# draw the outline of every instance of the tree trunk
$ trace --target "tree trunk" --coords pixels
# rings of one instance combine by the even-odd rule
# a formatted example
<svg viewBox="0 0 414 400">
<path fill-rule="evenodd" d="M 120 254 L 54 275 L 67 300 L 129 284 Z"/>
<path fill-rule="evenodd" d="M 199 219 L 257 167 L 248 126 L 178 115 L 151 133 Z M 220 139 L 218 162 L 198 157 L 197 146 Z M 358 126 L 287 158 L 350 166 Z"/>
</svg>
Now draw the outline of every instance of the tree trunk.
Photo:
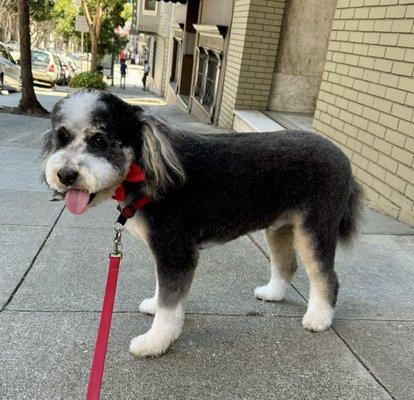
<svg viewBox="0 0 414 400">
<path fill-rule="evenodd" d="M 49 113 L 45 110 L 37 100 L 34 90 L 31 60 L 31 53 L 30 32 L 29 25 L 30 21 L 29 16 L 29 8 L 27 0 L 18 0 L 19 20 L 20 50 L 21 79 L 22 81 L 22 94 L 20 102 L 18 106 L 18 111 L 29 114 L 44 115 Z"/>
<path fill-rule="evenodd" d="M 98 64 L 98 44 L 100 36 L 101 30 L 103 13 L 101 1 L 98 1 L 96 5 L 95 14 L 93 20 L 92 18 L 87 4 L 87 0 L 81 0 L 81 4 L 83 12 L 87 22 L 89 29 L 91 44 L 91 52 L 92 56 L 90 70 L 92 72 L 96 71 Z"/>
<path fill-rule="evenodd" d="M 98 64 L 98 39 L 93 29 L 94 28 L 90 29 L 91 51 L 91 60 L 90 71 L 94 72 L 97 68 Z"/>
</svg>

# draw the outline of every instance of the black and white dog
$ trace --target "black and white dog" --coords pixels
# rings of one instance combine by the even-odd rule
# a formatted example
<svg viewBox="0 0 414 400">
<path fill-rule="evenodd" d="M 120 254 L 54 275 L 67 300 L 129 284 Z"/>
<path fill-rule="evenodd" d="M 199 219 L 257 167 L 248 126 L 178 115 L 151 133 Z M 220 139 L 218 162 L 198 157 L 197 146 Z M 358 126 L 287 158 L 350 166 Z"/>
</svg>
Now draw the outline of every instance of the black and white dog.
<svg viewBox="0 0 414 400">
<path fill-rule="evenodd" d="M 131 340 L 130 351 L 137 356 L 161 355 L 179 337 L 184 323 L 184 306 L 197 263 L 199 250 L 210 245 L 224 243 L 252 231 L 264 229 L 271 259 L 270 283 L 255 290 L 255 297 L 269 301 L 281 301 L 297 268 L 295 250 L 301 257 L 310 281 L 308 308 L 303 318 L 303 327 L 313 331 L 323 331 L 331 325 L 338 289 L 338 281 L 333 267 L 338 238 L 348 242 L 355 235 L 362 193 L 352 174 L 349 161 L 342 151 L 327 139 L 312 133 L 301 131 L 270 133 L 238 133 L 207 135 L 185 132 L 173 129 L 140 108 L 129 105 L 110 93 L 92 90 L 76 92 L 58 102 L 53 111 L 51 131 L 46 135 L 44 153 L 44 172 L 48 184 L 57 191 L 66 194 L 66 203 L 71 211 L 80 214 L 88 207 L 111 197 L 124 180 L 133 161 L 146 173 L 144 183 L 126 185 L 127 203 L 145 195 L 152 199 L 126 223 L 127 230 L 141 238 L 152 249 L 157 265 L 157 284 L 154 296 L 140 303 L 140 311 L 155 315 L 151 330 Z"/>
</svg>

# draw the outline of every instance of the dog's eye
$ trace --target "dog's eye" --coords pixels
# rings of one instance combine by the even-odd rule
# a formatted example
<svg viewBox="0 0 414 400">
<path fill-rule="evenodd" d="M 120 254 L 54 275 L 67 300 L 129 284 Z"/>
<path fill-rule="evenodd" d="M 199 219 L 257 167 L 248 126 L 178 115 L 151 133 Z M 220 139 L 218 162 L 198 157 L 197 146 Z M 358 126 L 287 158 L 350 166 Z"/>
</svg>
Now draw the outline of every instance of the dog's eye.
<svg viewBox="0 0 414 400">
<path fill-rule="evenodd" d="M 57 132 L 60 145 L 64 146 L 69 143 L 71 139 L 71 135 L 70 134 L 66 129 L 62 127 L 63 128 L 59 128 L 58 132 Z"/>
<path fill-rule="evenodd" d="M 103 149 L 107 147 L 107 143 L 105 139 L 102 134 L 98 133 L 91 138 L 91 144 L 95 147 L 99 149 Z"/>
</svg>

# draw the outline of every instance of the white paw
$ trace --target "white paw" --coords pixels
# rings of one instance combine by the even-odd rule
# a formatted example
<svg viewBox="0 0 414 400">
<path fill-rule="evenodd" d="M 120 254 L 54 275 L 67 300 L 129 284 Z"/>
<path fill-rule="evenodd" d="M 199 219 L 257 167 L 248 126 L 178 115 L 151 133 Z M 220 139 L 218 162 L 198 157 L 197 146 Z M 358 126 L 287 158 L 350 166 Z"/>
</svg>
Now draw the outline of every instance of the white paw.
<svg viewBox="0 0 414 400">
<path fill-rule="evenodd" d="M 286 290 L 287 285 L 284 281 L 283 283 L 269 283 L 265 286 L 257 287 L 255 290 L 255 297 L 265 301 L 279 301 L 283 300 Z"/>
<path fill-rule="evenodd" d="M 164 353 L 169 347 L 173 340 L 163 336 L 155 334 L 153 330 L 150 329 L 147 333 L 136 337 L 132 339 L 130 344 L 129 351 L 134 355 L 138 357 L 153 356 L 158 356 Z"/>
<path fill-rule="evenodd" d="M 302 321 L 303 327 L 308 330 L 317 332 L 318 331 L 323 331 L 327 329 L 331 326 L 334 312 L 332 307 L 326 307 L 319 309 L 308 310 L 305 314 Z"/>
<path fill-rule="evenodd" d="M 140 304 L 139 307 L 139 311 L 145 314 L 155 315 L 157 308 L 157 299 L 154 297 L 150 298 L 148 298 L 143 300 Z"/>
</svg>

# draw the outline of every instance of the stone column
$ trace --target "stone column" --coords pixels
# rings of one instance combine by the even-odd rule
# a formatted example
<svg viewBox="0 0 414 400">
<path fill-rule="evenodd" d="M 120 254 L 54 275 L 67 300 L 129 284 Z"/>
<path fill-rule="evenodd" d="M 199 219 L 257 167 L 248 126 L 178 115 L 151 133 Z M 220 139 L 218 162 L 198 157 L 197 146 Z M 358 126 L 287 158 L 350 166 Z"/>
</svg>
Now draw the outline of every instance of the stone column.
<svg viewBox="0 0 414 400">
<path fill-rule="evenodd" d="M 326 57 L 329 38 L 337 0 L 286 0 L 285 10 L 281 29 L 280 42 L 277 56 L 268 108 L 272 110 L 299 112 L 314 112 Z"/>
<path fill-rule="evenodd" d="M 219 126 L 232 127 L 234 109 L 266 109 L 268 103 L 271 83 L 278 45 L 285 0 L 235 0 L 226 67 L 219 123 Z"/>
</svg>

